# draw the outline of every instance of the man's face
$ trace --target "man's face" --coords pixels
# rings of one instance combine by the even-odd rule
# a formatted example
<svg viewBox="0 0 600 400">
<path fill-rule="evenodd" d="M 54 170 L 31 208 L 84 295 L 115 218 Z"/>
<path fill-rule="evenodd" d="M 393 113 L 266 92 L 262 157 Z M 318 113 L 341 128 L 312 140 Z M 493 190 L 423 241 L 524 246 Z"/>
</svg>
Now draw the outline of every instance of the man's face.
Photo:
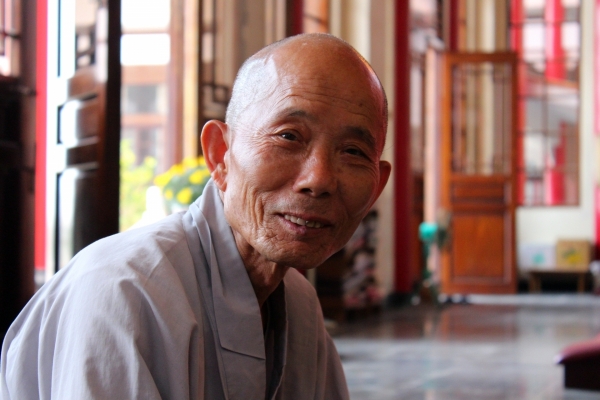
<svg viewBox="0 0 600 400">
<path fill-rule="evenodd" d="M 242 256 L 256 253 L 270 261 L 297 268 L 312 268 L 319 265 L 345 244 L 380 193 L 389 175 L 389 164 L 379 160 L 384 135 L 381 117 L 382 97 L 370 79 L 364 78 L 352 81 L 352 72 L 340 70 L 323 75 L 322 70 L 313 71 L 310 62 L 290 62 L 285 65 L 269 60 L 272 79 L 267 80 L 258 99 L 243 110 L 238 121 L 228 132 L 229 149 L 225 157 L 227 173 L 223 196 L 226 217 L 232 228 Z"/>
</svg>

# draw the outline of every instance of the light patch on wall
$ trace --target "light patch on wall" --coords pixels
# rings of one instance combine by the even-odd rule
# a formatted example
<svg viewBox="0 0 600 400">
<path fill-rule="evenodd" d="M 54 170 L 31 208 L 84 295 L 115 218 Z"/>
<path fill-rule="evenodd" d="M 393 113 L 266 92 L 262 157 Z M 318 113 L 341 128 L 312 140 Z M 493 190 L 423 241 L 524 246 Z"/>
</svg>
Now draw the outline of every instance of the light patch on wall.
<svg viewBox="0 0 600 400">
<path fill-rule="evenodd" d="M 170 0 L 122 0 L 121 20 L 124 30 L 149 29 L 165 30 L 168 28 L 170 19 Z"/>
<path fill-rule="evenodd" d="M 126 34 L 121 37 L 121 61 L 122 65 L 161 65 L 168 64 L 170 59 L 170 39 L 168 33 L 162 33 L 158 34 Z"/>
</svg>

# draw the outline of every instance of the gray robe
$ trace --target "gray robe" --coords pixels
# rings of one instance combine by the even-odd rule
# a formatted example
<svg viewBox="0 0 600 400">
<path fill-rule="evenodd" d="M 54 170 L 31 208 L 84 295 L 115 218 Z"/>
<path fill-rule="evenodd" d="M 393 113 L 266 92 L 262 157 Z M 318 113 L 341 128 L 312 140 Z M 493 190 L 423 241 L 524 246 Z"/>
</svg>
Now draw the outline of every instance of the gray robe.
<svg viewBox="0 0 600 400">
<path fill-rule="evenodd" d="M 347 399 L 348 392 L 340 360 L 330 336 L 325 330 L 318 300 L 312 287 L 296 270 L 290 269 L 282 283 L 269 299 L 269 328 L 264 333 L 258 302 L 223 213 L 223 206 L 215 186 L 209 182 L 203 195 L 184 213 L 175 214 L 153 225 L 105 238 L 84 249 L 34 296 L 7 332 L 2 348 L 0 370 L 0 399 L 223 399 Z"/>
</svg>

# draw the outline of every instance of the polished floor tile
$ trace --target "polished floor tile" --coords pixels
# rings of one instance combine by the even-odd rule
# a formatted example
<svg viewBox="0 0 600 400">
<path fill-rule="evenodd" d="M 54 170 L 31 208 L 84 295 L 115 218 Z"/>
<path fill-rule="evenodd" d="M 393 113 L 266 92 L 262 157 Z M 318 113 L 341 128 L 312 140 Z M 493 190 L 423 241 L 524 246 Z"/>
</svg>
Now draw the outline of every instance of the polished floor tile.
<svg viewBox="0 0 600 400">
<path fill-rule="evenodd" d="M 600 333 L 600 297 L 578 295 L 520 295 L 516 296 L 471 296 L 467 305 L 424 306 L 408 307 L 383 313 L 378 317 L 340 326 L 334 336 L 345 370 L 352 399 L 461 400 L 494 400 L 498 399 L 533 400 L 577 400 L 600 399 L 600 392 L 563 389 L 563 368 L 554 364 L 555 355 L 568 344 L 590 338 Z"/>
</svg>

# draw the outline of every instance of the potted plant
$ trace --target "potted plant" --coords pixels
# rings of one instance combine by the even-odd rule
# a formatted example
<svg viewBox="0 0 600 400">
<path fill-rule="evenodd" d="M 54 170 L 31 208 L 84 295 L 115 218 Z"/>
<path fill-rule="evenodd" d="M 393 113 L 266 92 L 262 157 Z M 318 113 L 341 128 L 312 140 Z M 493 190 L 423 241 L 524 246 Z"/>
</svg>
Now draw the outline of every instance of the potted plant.
<svg viewBox="0 0 600 400">
<path fill-rule="evenodd" d="M 181 163 L 173 165 L 170 169 L 156 177 L 154 182 L 161 190 L 165 203 L 165 207 L 168 213 L 172 213 L 178 211 L 187 209 L 190 204 L 200 196 L 211 175 L 202 156 L 195 158 L 187 157 Z"/>
</svg>

